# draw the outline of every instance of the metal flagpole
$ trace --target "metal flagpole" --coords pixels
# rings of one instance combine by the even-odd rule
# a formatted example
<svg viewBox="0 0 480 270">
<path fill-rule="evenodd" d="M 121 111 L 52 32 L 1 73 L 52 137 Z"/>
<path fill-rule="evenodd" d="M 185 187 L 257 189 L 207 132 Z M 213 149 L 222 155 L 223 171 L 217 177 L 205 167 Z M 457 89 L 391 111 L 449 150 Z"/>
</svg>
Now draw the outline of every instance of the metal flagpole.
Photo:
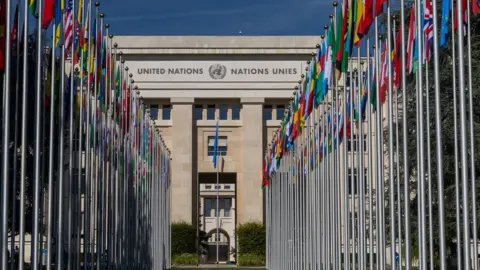
<svg viewBox="0 0 480 270">
<path fill-rule="evenodd" d="M 393 129 L 393 99 L 392 68 L 392 48 L 391 13 L 391 5 L 390 1 L 387 1 L 387 58 L 387 64 L 388 90 L 388 136 L 389 168 L 388 179 L 389 177 L 390 200 L 389 206 L 390 208 L 390 254 L 391 266 L 393 270 L 397 267 L 395 258 L 396 256 L 395 244 L 396 240 L 395 231 L 395 191 L 394 168 L 394 149 L 393 142 L 394 138 Z"/>
<path fill-rule="evenodd" d="M 29 60 L 28 41 L 29 16 L 24 16 L 24 20 L 23 35 L 24 39 L 22 51 L 23 51 L 23 71 L 22 94 L 22 108 L 21 139 L 20 158 L 21 156 L 20 167 L 20 203 L 19 207 L 20 212 L 19 225 L 19 261 L 18 270 L 24 270 L 25 248 L 25 208 L 26 166 L 27 160 L 26 156 L 27 144 L 27 123 L 28 103 L 28 99 L 27 99 L 29 87 L 28 82 L 28 64 Z M 28 6 L 24 4 L 24 14 L 28 14 Z"/>
<path fill-rule="evenodd" d="M 217 118 L 217 128 L 216 137 L 217 143 L 216 141 L 217 146 L 216 153 L 215 152 L 216 158 L 216 164 L 215 162 L 216 168 L 216 227 L 217 225 L 216 232 L 216 264 L 219 264 L 219 237 L 220 239 L 219 232 L 219 228 L 220 224 L 219 217 L 219 172 L 218 159 L 219 155 L 218 146 L 218 122 L 219 120 Z"/>
<path fill-rule="evenodd" d="M 474 124 L 473 111 L 472 68 L 472 58 L 471 31 L 470 6 L 467 1 L 466 13 L 467 27 L 467 45 L 468 79 L 468 98 L 469 126 L 470 132 L 469 136 L 470 142 L 470 173 L 472 196 L 471 194 L 472 214 L 472 228 L 473 256 L 473 268 L 476 270 L 479 268 L 478 263 L 478 243 L 477 230 L 474 228 L 477 228 L 477 205 L 476 185 L 475 156 L 475 135 Z"/>
<path fill-rule="evenodd" d="M 422 29 L 423 31 L 423 26 L 421 22 L 422 15 L 423 15 L 421 11 L 422 7 L 420 0 L 416 0 L 416 19 L 418 35 L 416 40 L 417 44 L 418 64 L 417 76 L 418 80 L 417 95 L 417 116 L 418 114 L 417 130 L 419 139 L 418 142 L 419 161 L 417 161 L 418 172 L 419 200 L 419 223 L 418 221 L 419 229 L 419 244 L 420 260 L 419 262 L 421 269 L 426 269 L 427 264 L 426 225 L 426 217 L 425 184 L 425 167 L 424 163 L 425 159 L 424 146 L 424 119 L 423 78 L 423 47 L 424 43 Z"/>
<path fill-rule="evenodd" d="M 16 27 L 15 46 L 16 50 L 16 54 L 15 58 L 16 62 L 15 70 L 15 112 L 14 135 L 13 158 L 13 185 L 12 190 L 13 194 L 17 194 L 17 186 L 18 156 L 18 127 L 19 123 L 20 91 L 20 50 L 20 43 L 18 29 L 20 26 L 20 19 L 18 14 L 19 4 L 19 0 L 17 0 L 16 10 L 15 11 L 14 24 Z M 16 213 L 11 218 L 11 223 L 10 242 L 10 246 L 11 254 L 13 254 L 15 247 L 16 216 L 17 210 L 17 202 L 16 195 L 12 202 L 12 213 Z M 10 269 L 13 270 L 14 268 L 14 259 L 10 259 Z M 13 35 L 13 28 L 12 30 L 12 37 Z"/>
<path fill-rule="evenodd" d="M 464 17 L 463 10 L 463 1 L 457 1 L 456 6 L 457 7 L 456 16 L 458 28 L 457 34 L 458 50 L 459 88 L 460 116 L 460 146 L 461 152 L 460 159 L 461 167 L 462 191 L 463 229 L 463 250 L 464 268 L 469 268 L 471 264 L 470 257 L 470 230 L 466 229 L 470 227 L 468 200 L 469 188 L 468 181 L 468 160 L 467 137 L 467 128 L 466 111 L 465 80 L 464 47 L 464 39 L 463 21 Z"/>
<path fill-rule="evenodd" d="M 401 82 L 402 94 L 402 121 L 403 161 L 404 202 L 405 230 L 405 261 L 404 259 L 406 270 L 411 270 L 411 246 L 410 223 L 410 184 L 409 167 L 408 163 L 409 161 L 407 141 L 408 142 L 407 120 L 406 111 L 407 106 L 406 73 L 406 50 L 405 27 L 401 27 L 401 65 L 401 70 L 402 78 Z M 405 21 L 405 11 L 404 0 L 400 0 L 400 19 L 403 24 Z"/>
<path fill-rule="evenodd" d="M 48 174 L 48 201 L 47 232 L 47 262 L 46 269 L 51 270 L 52 247 L 52 227 L 53 205 L 54 195 L 53 197 L 54 190 L 53 186 L 54 170 L 54 153 L 53 149 L 55 149 L 54 143 L 55 131 L 55 102 L 55 89 L 56 83 L 55 79 L 56 67 L 56 59 L 55 55 L 56 51 L 56 47 L 55 43 L 56 39 L 56 29 L 57 23 L 55 18 L 52 27 L 52 32 L 53 36 L 52 43 L 52 47 L 50 52 L 51 68 L 50 102 L 50 106 L 49 147 L 49 158 L 48 165 L 49 163 Z M 48 89 L 44 90 L 48 92 Z"/>
<path fill-rule="evenodd" d="M 401 196 L 400 173 L 400 169 L 399 136 L 399 108 L 398 110 L 399 88 L 397 83 L 395 87 L 396 92 L 393 96 L 394 107 L 395 129 L 395 149 L 396 181 L 397 187 L 396 185 L 397 210 L 397 214 L 398 222 L 397 220 L 398 231 L 397 244 L 396 246 L 398 254 L 399 260 L 399 267 L 402 267 L 402 221 Z M 397 15 L 392 16 L 393 20 L 393 33 L 396 33 L 401 30 L 403 22 L 399 23 L 398 29 L 396 29 L 396 23 Z M 395 38 L 392 45 L 396 48 L 400 41 Z M 400 53 L 395 50 L 395 58 L 399 59 L 398 58 L 397 53 Z M 401 76 L 402 72 L 399 74 L 395 74 L 395 79 L 397 76 Z"/>
<path fill-rule="evenodd" d="M 368 152 L 368 174 L 367 178 L 368 184 L 368 229 L 369 241 L 368 246 L 369 260 L 370 270 L 373 270 L 374 264 L 374 257 L 373 248 L 374 238 L 373 233 L 374 231 L 373 226 L 374 222 L 373 215 L 374 215 L 373 208 L 373 162 L 372 139 L 372 120 L 371 105 L 367 103 L 367 112 L 368 134 L 367 142 Z M 370 54 L 370 36 L 366 36 L 367 64 L 367 82 L 368 96 L 370 97 L 372 88 L 370 74 L 370 69 L 372 66 L 370 63 L 374 61 Z"/>
<path fill-rule="evenodd" d="M 365 138 L 364 125 L 363 120 L 364 118 L 361 106 L 362 98 L 361 94 L 364 87 L 364 67 L 363 69 L 364 62 L 360 60 L 361 50 L 359 46 L 357 56 L 357 64 L 359 68 L 358 79 L 357 104 L 358 112 L 358 130 L 359 146 L 358 165 L 360 171 L 359 174 L 359 231 L 359 258 L 360 270 L 365 270 L 366 266 L 366 260 L 365 225 L 365 169 L 364 160 L 365 156 L 364 151 L 364 136 Z"/>
<path fill-rule="evenodd" d="M 456 248 L 457 256 L 457 268 L 458 270 L 462 269 L 462 258 L 460 254 L 462 250 L 461 243 L 461 230 L 460 207 L 460 186 L 459 163 L 458 133 L 457 104 L 458 104 L 457 97 L 456 67 L 456 53 L 455 38 L 452 38 L 452 59 L 455 59 L 452 62 L 452 77 L 453 99 L 453 105 L 454 141 L 454 158 L 455 166 L 454 164 L 455 172 L 455 209 L 456 231 L 457 243 Z M 451 13 L 452 18 L 454 18 L 454 11 L 452 8 Z M 452 30 L 454 27 L 454 20 L 452 20 L 451 24 Z M 440 225 L 443 225 L 443 220 L 440 220 Z M 439 192 L 441 191 L 439 188 Z M 452 1 L 453 6 L 453 0 Z"/>
<path fill-rule="evenodd" d="M 3 133 L 2 140 L 3 138 L 2 153 L 3 157 L 2 172 L 3 183 L 2 184 L 2 208 L 1 228 L 2 230 L 0 238 L 2 240 L 0 252 L 1 252 L 1 263 L 2 269 L 7 269 L 7 265 L 8 259 L 7 255 L 8 243 L 8 212 L 9 206 L 8 194 L 9 170 L 10 172 L 9 163 L 10 153 L 9 149 L 10 141 L 10 101 L 11 87 L 10 83 L 11 75 L 11 36 L 9 32 L 11 28 L 11 0 L 5 0 L 5 8 L 6 18 L 5 29 L 7 29 L 7 33 L 5 33 L 5 62 L 4 85 L 4 100 L 3 123 Z"/>
<path fill-rule="evenodd" d="M 60 90 L 60 118 L 59 135 L 60 139 L 59 148 L 58 182 L 58 196 L 59 200 L 58 205 L 58 220 L 57 237 L 56 241 L 57 245 L 56 260 L 56 269 L 59 270 L 63 269 L 64 265 L 63 260 L 64 253 L 63 230 L 63 215 L 64 209 L 63 204 L 64 200 L 63 196 L 64 182 L 64 144 L 65 114 L 65 49 L 64 38 L 61 42 L 61 50 L 60 63 L 61 67 Z M 62 11 L 62 20 L 64 20 L 64 14 Z"/>
<path fill-rule="evenodd" d="M 433 262 L 434 257 L 433 234 L 433 220 L 432 209 L 433 205 L 432 198 L 432 186 L 431 155 L 427 154 L 427 187 L 428 191 L 427 195 L 428 207 L 428 246 L 430 261 L 433 263 L 430 263 L 430 270 L 433 270 L 434 265 Z M 426 92 L 425 96 L 426 110 L 426 123 L 427 149 L 427 153 L 432 153 L 431 152 L 430 123 L 430 98 L 429 71 L 429 67 L 428 63 L 429 59 L 426 59 L 425 64 L 425 88 Z M 425 44 L 425 50 L 428 50 L 428 44 Z"/>
<path fill-rule="evenodd" d="M 73 229 L 73 212 L 72 207 L 77 204 L 72 203 L 75 197 L 73 193 L 73 174 L 74 159 L 73 154 L 75 149 L 74 144 L 74 135 L 75 131 L 74 122 L 74 110 L 75 106 L 74 93 L 77 90 L 75 86 L 75 73 L 74 61 L 75 53 L 74 42 L 72 41 L 70 51 L 69 50 L 71 65 L 70 75 L 69 102 L 69 128 L 68 126 L 69 134 L 69 144 L 68 179 L 68 209 L 67 242 L 67 252 L 68 256 L 67 265 L 67 270 L 72 270 L 73 258 L 77 255 L 73 253 L 72 247 L 73 249 L 72 241 L 74 236 Z M 76 31 L 77 22 L 72 14 L 71 25 L 72 31 Z M 75 1 L 73 0 L 71 2 L 71 11 L 74 15 L 75 7 Z M 75 37 L 72 34 L 72 39 Z"/>
<path fill-rule="evenodd" d="M 40 226 L 39 222 L 40 212 L 40 183 L 41 172 L 40 153 L 41 143 L 44 141 L 40 139 L 41 134 L 42 116 L 41 112 L 42 110 L 42 80 L 43 82 L 42 73 L 42 45 L 43 41 L 42 34 L 42 21 L 43 15 L 41 9 L 38 10 L 37 31 L 37 63 L 36 76 L 37 74 L 36 83 L 36 103 L 35 108 L 36 112 L 35 127 L 35 152 L 34 179 L 33 223 L 32 250 L 31 248 L 33 270 L 39 270 L 39 242 L 40 232 L 39 234 Z M 37 3 L 38 7 L 42 7 L 43 1 L 39 0 Z"/>
</svg>

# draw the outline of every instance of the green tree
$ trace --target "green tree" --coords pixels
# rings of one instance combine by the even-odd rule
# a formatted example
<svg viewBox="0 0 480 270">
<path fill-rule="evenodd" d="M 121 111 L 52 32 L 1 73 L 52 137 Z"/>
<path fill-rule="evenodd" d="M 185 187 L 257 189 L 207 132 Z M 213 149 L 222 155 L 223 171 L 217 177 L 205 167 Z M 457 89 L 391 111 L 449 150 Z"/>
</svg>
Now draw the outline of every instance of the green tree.
<svg viewBox="0 0 480 270">
<path fill-rule="evenodd" d="M 455 175 L 461 172 L 455 172 L 454 134 L 453 71 L 453 62 L 456 67 L 457 76 L 456 81 L 457 101 L 459 100 L 458 77 L 458 47 L 457 45 L 455 59 L 452 54 L 452 36 L 447 47 L 440 50 L 439 60 L 440 70 L 439 76 L 440 82 L 440 93 L 442 145 L 437 145 L 436 141 L 435 110 L 434 73 L 433 60 L 429 62 L 428 72 L 429 84 L 427 89 L 430 99 L 428 106 L 430 110 L 430 127 L 424 126 L 425 147 L 427 146 L 426 141 L 426 128 L 430 129 L 431 150 L 429 154 L 425 148 L 425 159 L 430 155 L 432 175 L 426 175 L 426 179 L 431 178 L 432 190 L 432 197 L 433 239 L 435 250 L 438 250 L 439 242 L 438 181 L 436 152 L 438 147 L 442 148 L 444 195 L 447 253 L 448 258 L 456 256 L 456 202 Z M 406 142 L 402 140 L 403 126 L 399 123 L 400 149 L 404 149 L 402 144 L 407 143 L 408 153 L 408 172 L 403 171 L 403 163 L 399 167 L 401 174 L 400 181 L 403 191 L 403 176 L 406 172 L 410 177 L 410 188 L 411 194 L 410 202 L 412 246 L 413 255 L 418 257 L 418 194 L 416 176 L 417 178 L 417 141 L 416 134 L 417 112 L 416 108 L 417 104 L 415 74 L 407 75 L 407 107 L 400 110 L 402 114 L 406 114 L 408 126 Z M 472 82 L 474 134 L 476 190 L 478 195 L 480 191 L 480 183 L 479 179 L 480 167 L 480 135 L 480 78 L 479 74 L 480 70 L 480 16 L 472 16 L 470 25 L 472 50 Z M 467 43 L 465 38 L 464 57 L 466 66 L 468 60 L 466 47 Z M 468 106 L 468 81 L 466 72 L 465 76 L 467 104 Z M 480 215 L 480 200 L 476 200 L 477 217 Z M 457 132 L 460 133 L 459 114 L 457 105 Z M 388 186 L 386 185 L 385 193 L 387 201 L 389 195 Z M 455 43 L 458 44 L 456 33 L 452 33 Z M 471 199 L 469 199 L 470 207 L 470 218 L 472 214 Z M 400 151 L 400 160 L 403 161 L 403 151 Z M 389 213 L 389 205 L 385 211 L 387 218 Z M 470 162 L 464 166 L 468 166 L 470 176 Z M 470 125 L 467 123 L 467 135 Z M 474 228 L 470 226 L 469 230 L 472 232 Z M 469 113 L 467 105 L 467 121 Z M 440 254 L 434 254 L 437 259 Z M 402 194 L 402 206 L 404 199 Z M 465 72 L 469 71 L 465 67 Z M 407 20 L 404 25 L 408 24 Z"/>
</svg>

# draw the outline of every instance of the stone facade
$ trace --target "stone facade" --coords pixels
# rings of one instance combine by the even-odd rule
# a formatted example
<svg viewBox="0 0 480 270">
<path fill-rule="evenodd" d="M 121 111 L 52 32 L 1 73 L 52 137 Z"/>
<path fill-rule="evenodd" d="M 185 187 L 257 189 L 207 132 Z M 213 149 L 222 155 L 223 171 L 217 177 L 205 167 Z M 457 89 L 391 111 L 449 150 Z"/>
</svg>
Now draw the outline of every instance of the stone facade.
<svg viewBox="0 0 480 270">
<path fill-rule="evenodd" d="M 310 59 L 320 38 L 307 36 L 297 37 L 254 37 L 242 36 L 220 37 L 151 37 L 117 36 L 112 41 L 118 44 L 117 57 L 125 61 L 146 104 L 150 105 L 158 126 L 167 145 L 172 152 L 172 217 L 174 221 L 186 221 L 197 225 L 199 216 L 196 209 L 204 209 L 200 203 L 199 183 L 215 183 L 216 179 L 209 144 L 215 133 L 216 119 L 219 119 L 219 136 L 226 139 L 220 181 L 235 182 L 234 200 L 234 224 L 250 221 L 264 221 L 263 193 L 261 189 L 262 163 L 265 148 L 271 139 L 272 133 L 278 126 L 285 107 L 292 95 L 293 90 L 306 66 L 306 61 Z M 264 115 L 264 105 L 272 109 L 266 119 Z M 233 235 L 234 226 L 228 228 L 227 234 Z M 228 180 L 223 179 L 226 174 L 230 175 Z"/>
</svg>

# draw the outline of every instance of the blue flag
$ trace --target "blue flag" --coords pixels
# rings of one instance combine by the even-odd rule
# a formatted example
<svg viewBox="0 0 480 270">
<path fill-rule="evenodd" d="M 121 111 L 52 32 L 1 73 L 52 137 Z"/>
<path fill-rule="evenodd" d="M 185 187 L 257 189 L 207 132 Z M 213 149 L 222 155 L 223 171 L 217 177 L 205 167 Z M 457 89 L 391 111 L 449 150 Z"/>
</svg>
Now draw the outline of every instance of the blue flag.
<svg viewBox="0 0 480 270">
<path fill-rule="evenodd" d="M 217 121 L 215 134 L 214 143 L 214 150 L 213 163 L 214 169 L 216 169 L 217 161 L 218 145 L 218 137 L 219 123 L 217 119 Z"/>
<path fill-rule="evenodd" d="M 442 0 L 442 12 L 441 25 L 440 44 L 440 48 L 445 48 L 447 44 L 449 37 L 449 28 L 451 23 L 450 19 L 451 13 L 451 1 L 449 0 Z"/>
</svg>

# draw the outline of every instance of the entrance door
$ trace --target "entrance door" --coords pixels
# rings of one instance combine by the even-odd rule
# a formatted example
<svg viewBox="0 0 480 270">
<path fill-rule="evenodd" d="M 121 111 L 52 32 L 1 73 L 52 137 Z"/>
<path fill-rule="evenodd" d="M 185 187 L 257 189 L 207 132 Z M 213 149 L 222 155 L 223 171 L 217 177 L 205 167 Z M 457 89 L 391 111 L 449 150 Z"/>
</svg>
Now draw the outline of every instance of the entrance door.
<svg viewBox="0 0 480 270">
<path fill-rule="evenodd" d="M 227 235 L 225 231 L 221 230 L 219 230 L 219 236 L 216 235 L 215 229 L 209 238 L 208 245 L 208 255 L 207 259 L 209 263 L 215 263 L 217 260 L 217 239 L 218 241 L 218 261 L 221 262 L 225 262 L 229 260 L 229 247 L 230 245 L 229 240 L 230 240 L 228 235 Z"/>
</svg>

